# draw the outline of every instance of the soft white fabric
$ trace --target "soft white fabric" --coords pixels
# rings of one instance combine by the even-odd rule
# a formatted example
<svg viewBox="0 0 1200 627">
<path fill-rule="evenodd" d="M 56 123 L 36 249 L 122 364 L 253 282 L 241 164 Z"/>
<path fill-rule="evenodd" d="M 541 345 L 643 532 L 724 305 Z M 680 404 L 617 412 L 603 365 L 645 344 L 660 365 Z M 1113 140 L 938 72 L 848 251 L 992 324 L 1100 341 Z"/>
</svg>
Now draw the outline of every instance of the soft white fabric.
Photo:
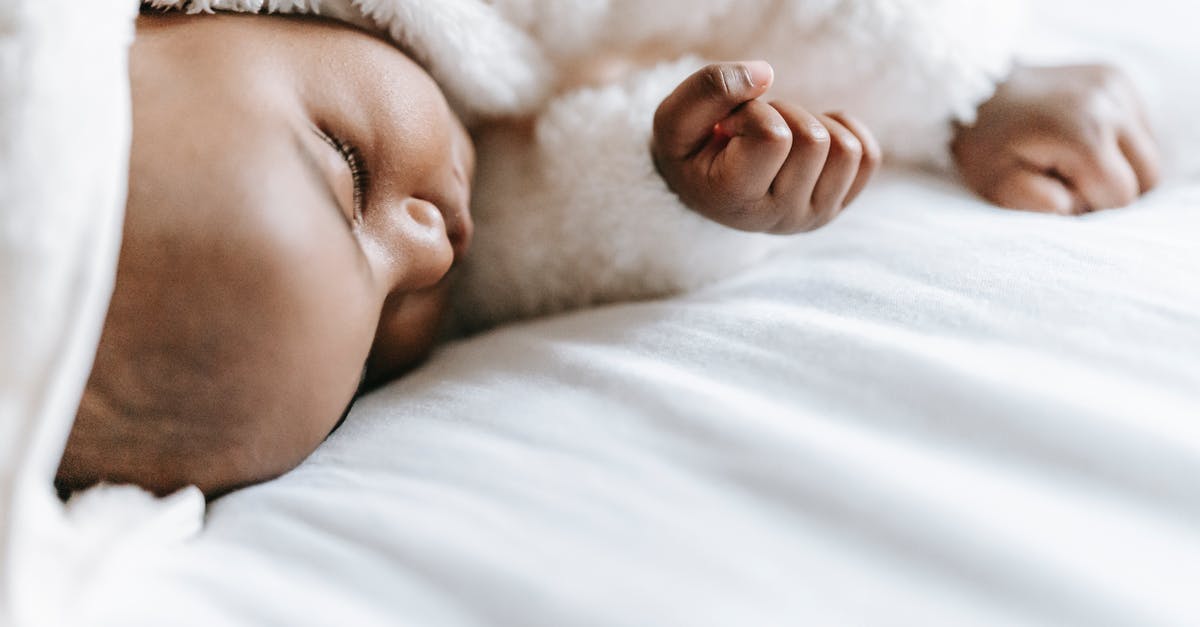
<svg viewBox="0 0 1200 627">
<path fill-rule="evenodd" d="M 593 304 L 643 299 L 693 289 L 753 265 L 790 241 L 786 238 L 739 233 L 699 217 L 679 201 L 658 174 L 647 149 L 655 108 L 684 78 L 704 64 L 699 58 L 691 57 L 642 70 L 623 81 L 600 88 L 576 90 L 550 100 L 536 115 L 532 129 L 498 127 L 482 133 L 473 213 L 478 227 L 474 247 L 456 286 L 455 311 L 465 329 Z M 851 0 L 797 0 L 789 2 L 729 2 L 590 3 L 591 10 L 538 13 L 535 2 L 499 3 L 508 18 L 530 30 L 560 66 L 571 67 L 599 49 L 638 51 L 652 43 L 657 58 L 684 51 L 703 52 L 715 59 L 765 58 L 775 66 L 777 80 L 768 97 L 799 103 L 813 111 L 849 111 L 873 129 L 892 161 L 946 165 L 952 120 L 969 121 L 1011 63 L 1020 3 Z"/>
<path fill-rule="evenodd" d="M 106 624 L 744 625 L 749 624 L 988 625 L 1185 625 L 1200 619 L 1200 497 L 1193 481 L 1200 469 L 1200 251 L 1200 185 L 1176 186 L 1132 210 L 1075 220 L 1001 212 L 935 180 L 904 177 L 883 182 L 840 224 L 807 239 L 784 257 L 733 281 L 672 301 L 619 306 L 511 328 L 451 347 L 412 377 L 365 399 L 314 457 L 283 479 L 231 495 L 212 506 L 201 538 L 161 555 L 130 581 L 108 582 Z"/>
<path fill-rule="evenodd" d="M 679 82 L 704 64 L 698 59 L 688 58 L 641 72 L 615 85 L 573 92 L 552 101 L 537 118 L 532 131 L 500 125 L 477 134 L 478 163 L 472 212 L 476 227 L 471 253 L 455 277 L 453 313 L 461 330 L 478 330 L 503 322 L 595 304 L 625 301 L 693 289 L 749 266 L 790 242 L 788 238 L 741 232 L 721 226 L 685 207 L 656 171 L 649 147 L 654 110 Z"/>
<path fill-rule="evenodd" d="M 216 502 L 199 537 L 179 544 L 200 521 L 194 492 L 157 504 L 127 490 L 96 490 L 65 516 L 39 497 L 22 501 L 4 540 L 8 616 L 18 579 L 25 625 L 49 625 L 66 611 L 72 625 L 715 624 L 1193 624 L 1200 620 L 1200 495 L 1192 481 L 1200 467 L 1200 186 L 1194 77 L 1200 46 L 1189 33 L 1200 11 L 1166 0 L 1139 2 L 1136 21 L 1122 3 L 1070 1 L 1038 9 L 1076 36 L 1037 39 L 1038 58 L 1101 46 L 1142 73 L 1175 173 L 1166 187 L 1135 208 L 1073 220 L 1003 212 L 977 202 L 947 181 L 894 173 L 832 227 L 798 241 L 784 256 L 737 278 L 676 300 L 613 307 L 515 327 L 451 346 L 419 373 L 364 400 L 337 434 L 295 473 Z M 58 538 L 58 550 L 41 552 L 38 569 L 12 570 L 14 545 L 32 555 L 47 545 L 12 543 L 30 537 Z M 43 447 L 30 466 L 43 496 L 53 462 Z M 64 425 L 17 420 L 23 432 L 60 439 Z M 79 293 L 51 281 L 46 293 L 69 299 Z"/>
<path fill-rule="evenodd" d="M 203 501 L 195 494 L 184 493 L 168 503 L 156 503 L 136 490 L 129 499 L 108 501 L 104 517 L 66 517 L 50 485 L 92 361 L 112 285 L 122 222 L 130 124 L 126 50 L 132 37 L 137 1 L 68 3 L 42 0 L 11 0 L 0 4 L 0 625 L 36 625 L 79 624 L 91 578 L 104 572 L 113 537 L 128 546 L 158 542 L 164 536 L 145 523 L 173 511 L 178 518 L 159 528 L 170 538 L 197 528 Z M 139 527 L 148 533 L 129 534 Z"/>
</svg>

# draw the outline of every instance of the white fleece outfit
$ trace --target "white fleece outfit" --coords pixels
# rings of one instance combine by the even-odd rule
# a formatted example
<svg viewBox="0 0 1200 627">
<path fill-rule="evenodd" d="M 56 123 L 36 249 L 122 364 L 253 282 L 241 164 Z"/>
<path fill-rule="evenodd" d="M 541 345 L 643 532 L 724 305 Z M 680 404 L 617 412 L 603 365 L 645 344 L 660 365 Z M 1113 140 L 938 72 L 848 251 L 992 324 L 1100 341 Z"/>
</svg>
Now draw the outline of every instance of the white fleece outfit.
<svg viewBox="0 0 1200 627">
<path fill-rule="evenodd" d="M 479 163 L 472 207 L 477 224 L 475 245 L 456 286 L 455 308 L 465 329 L 480 329 L 506 320 L 601 303 L 666 295 L 708 283 L 758 261 L 791 238 L 737 232 L 700 217 L 682 204 L 656 172 L 648 149 L 654 112 L 665 95 L 707 60 L 765 59 L 775 65 L 776 82 L 769 97 L 791 101 L 813 112 L 840 110 L 858 117 L 876 134 L 889 160 L 946 166 L 953 122 L 971 123 L 975 111 L 1009 70 L 1020 9 L 1012 0 L 436 0 L 148 0 L 147 5 L 199 11 L 222 10 L 320 13 L 388 34 L 428 70 L 477 136 Z M 581 66 L 609 53 L 642 60 L 640 70 L 608 86 L 563 90 Z M 533 124 L 502 122 L 517 118 Z"/>
</svg>

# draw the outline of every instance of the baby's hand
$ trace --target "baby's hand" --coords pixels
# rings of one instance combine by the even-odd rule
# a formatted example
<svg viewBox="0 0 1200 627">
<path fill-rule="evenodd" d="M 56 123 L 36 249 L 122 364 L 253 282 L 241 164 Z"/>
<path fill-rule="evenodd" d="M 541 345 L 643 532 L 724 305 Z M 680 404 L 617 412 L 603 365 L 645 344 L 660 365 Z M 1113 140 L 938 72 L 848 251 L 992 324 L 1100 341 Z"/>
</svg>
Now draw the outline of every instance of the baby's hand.
<svg viewBox="0 0 1200 627">
<path fill-rule="evenodd" d="M 1076 214 L 1128 205 L 1157 184 L 1159 173 L 1159 155 L 1136 90 L 1122 73 L 1104 65 L 1042 68 L 1020 67 L 998 90 L 994 97 L 979 108 L 977 123 L 959 130 L 952 149 L 965 183 L 984 197 L 1004 207 L 1062 214 Z"/>
<path fill-rule="evenodd" d="M 660 105 L 655 117 L 652 151 L 657 167 L 670 188 L 693 210 L 719 223 L 739 230 L 785 234 L 815 230 L 829 222 L 860 193 L 882 160 L 878 144 L 866 127 L 845 114 L 814 115 L 794 105 L 759 100 L 774 80 L 771 66 L 761 61 L 709 65 L 687 79 Z"/>
</svg>

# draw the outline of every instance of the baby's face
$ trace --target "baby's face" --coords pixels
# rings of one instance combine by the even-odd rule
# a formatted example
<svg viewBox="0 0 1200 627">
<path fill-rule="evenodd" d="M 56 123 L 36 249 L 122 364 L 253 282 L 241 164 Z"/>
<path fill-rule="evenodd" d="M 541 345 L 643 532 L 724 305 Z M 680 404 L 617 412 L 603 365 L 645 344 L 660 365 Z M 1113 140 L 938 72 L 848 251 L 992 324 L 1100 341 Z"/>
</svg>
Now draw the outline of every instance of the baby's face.
<svg viewBox="0 0 1200 627">
<path fill-rule="evenodd" d="M 100 479 L 132 481 L 162 492 L 193 482 L 210 494 L 277 475 L 298 464 L 327 435 L 354 394 L 365 364 L 372 379 L 399 374 L 429 352 L 445 307 L 445 275 L 470 240 L 469 193 L 474 157 L 471 141 L 434 82 L 398 49 L 362 33 L 318 21 L 248 16 L 143 16 L 131 57 L 134 128 L 127 216 L 115 290 L 94 369 L 58 475 L 62 485 L 81 485 Z"/>
</svg>

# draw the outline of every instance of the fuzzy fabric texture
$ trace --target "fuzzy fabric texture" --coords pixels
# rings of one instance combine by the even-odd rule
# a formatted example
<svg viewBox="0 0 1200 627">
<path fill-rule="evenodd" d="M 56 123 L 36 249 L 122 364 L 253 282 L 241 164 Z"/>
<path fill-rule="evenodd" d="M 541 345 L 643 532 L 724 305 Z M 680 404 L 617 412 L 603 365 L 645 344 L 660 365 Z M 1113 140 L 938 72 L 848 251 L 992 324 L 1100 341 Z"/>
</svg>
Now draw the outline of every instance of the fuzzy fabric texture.
<svg viewBox="0 0 1200 627">
<path fill-rule="evenodd" d="M 746 235 L 700 219 L 678 201 L 657 174 L 647 149 L 653 114 L 661 100 L 705 59 L 765 58 L 776 66 L 777 82 L 771 97 L 789 100 L 815 111 L 843 110 L 858 116 L 875 132 L 890 160 L 946 167 L 953 121 L 970 123 L 975 110 L 1009 69 L 1019 3 L 997 0 L 726 0 L 641 2 L 632 0 L 443 0 L 149 0 L 151 6 L 201 12 L 218 10 L 318 13 L 386 33 L 427 68 L 458 112 L 480 133 L 479 172 L 472 209 L 478 223 L 476 247 L 463 268 L 456 308 L 463 329 L 481 329 L 508 320 L 603 303 L 649 298 L 679 292 L 736 273 L 785 243 L 787 239 Z M 628 55 L 648 67 L 626 80 L 604 88 L 563 90 L 581 68 L 600 54 Z M 494 119 L 533 117 L 534 133 L 495 127 Z"/>
<path fill-rule="evenodd" d="M 454 315 L 465 331 L 476 331 L 501 322 L 596 304 L 638 299 L 693 289 L 759 261 L 790 238 L 741 232 L 721 226 L 684 207 L 658 174 L 648 148 L 654 110 L 671 89 L 703 63 L 695 58 L 655 67 L 618 84 L 575 92 L 551 102 L 538 118 L 532 133 L 503 126 L 479 134 L 476 191 L 472 207 L 477 227 L 473 249 L 455 285 Z"/>
</svg>

